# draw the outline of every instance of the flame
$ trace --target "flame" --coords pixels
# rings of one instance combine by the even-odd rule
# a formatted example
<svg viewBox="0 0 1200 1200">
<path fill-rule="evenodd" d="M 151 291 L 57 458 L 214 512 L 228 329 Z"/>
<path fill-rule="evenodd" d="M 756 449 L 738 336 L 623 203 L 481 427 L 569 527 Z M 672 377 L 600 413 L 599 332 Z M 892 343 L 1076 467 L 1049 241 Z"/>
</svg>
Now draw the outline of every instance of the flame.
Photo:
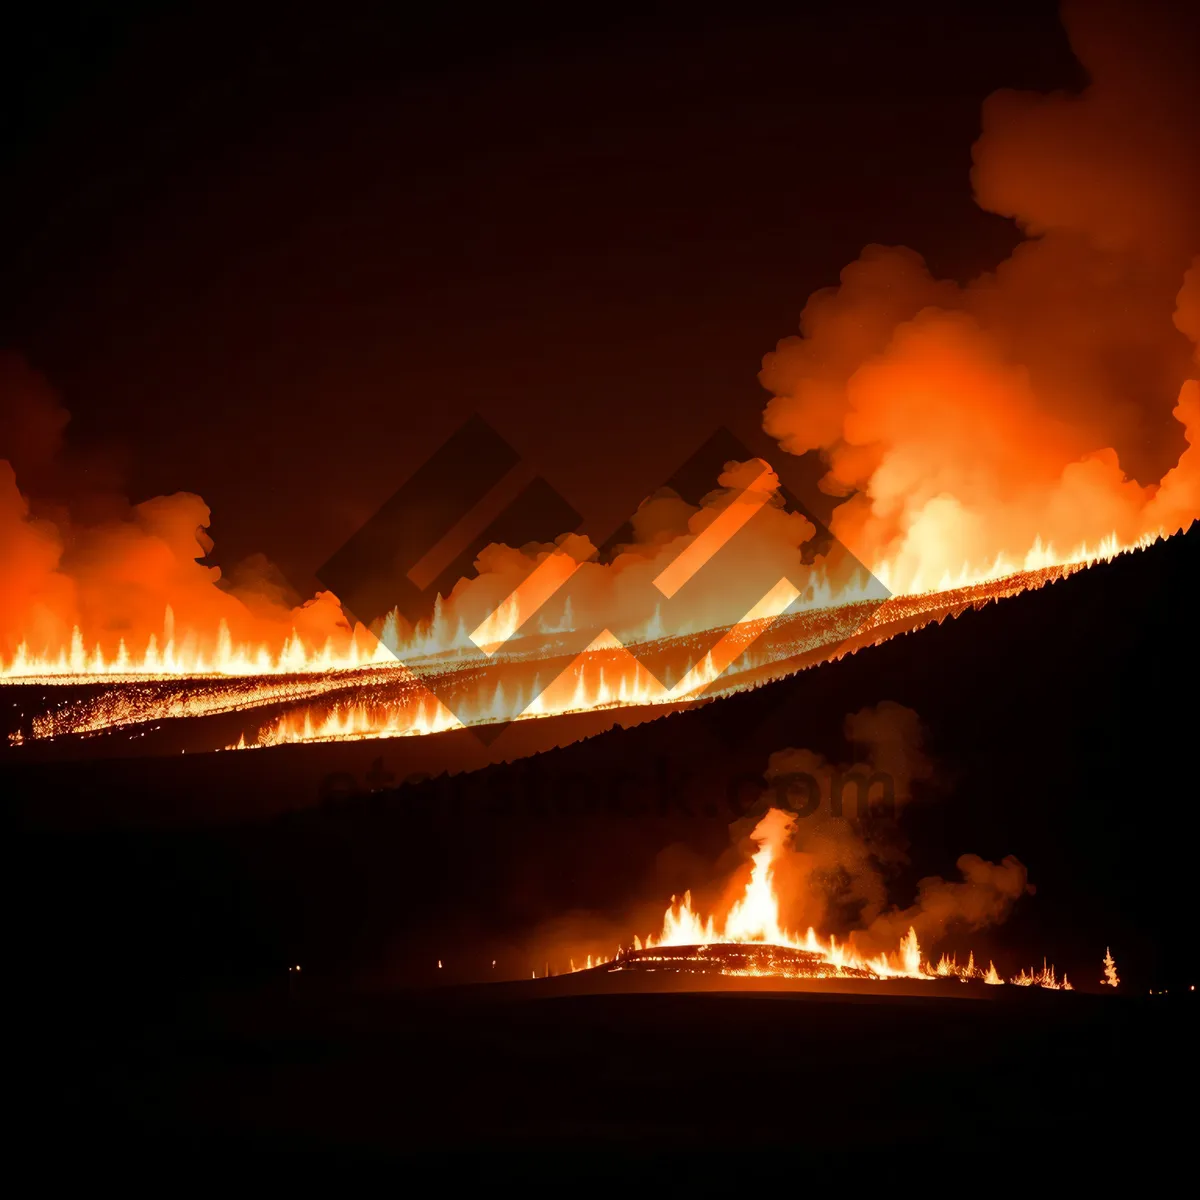
<svg viewBox="0 0 1200 1200">
<path fill-rule="evenodd" d="M 835 972 L 849 970 L 868 971 L 879 977 L 929 978 L 931 973 L 924 968 L 916 932 L 912 928 L 895 952 L 869 958 L 832 936 L 823 940 L 811 926 L 801 938 L 783 926 L 774 878 L 775 865 L 793 828 L 794 816 L 787 811 L 771 808 L 750 835 L 758 847 L 751 859 L 751 876 L 741 897 L 733 904 L 720 930 L 711 914 L 705 920 L 693 908 L 690 890 L 678 904 L 674 896 L 665 914 L 661 934 L 648 936 L 639 947 L 704 946 L 723 944 L 765 944 L 815 953 Z"/>
<path fill-rule="evenodd" d="M 329 636 L 319 647 L 304 640 L 294 629 L 279 643 L 234 643 L 225 619 L 211 636 L 193 628 L 184 634 L 149 632 L 136 653 L 131 652 L 125 636 L 120 638 L 115 649 L 108 653 L 99 641 L 86 642 L 79 626 L 74 626 L 68 644 L 34 653 L 23 639 L 10 659 L 0 662 L 0 681 L 69 682 L 108 678 L 114 680 L 182 678 L 197 678 L 209 676 L 250 677 L 297 674 L 321 674 L 376 665 L 396 665 L 396 658 L 382 641 L 359 627 L 339 643 Z M 171 630 L 175 622 L 172 608 L 168 605 L 164 615 L 164 631 Z"/>
<path fill-rule="evenodd" d="M 1048 966 L 1043 959 L 1043 969 L 1039 972 L 1031 969 L 1028 973 L 1023 969 L 1008 982 L 1018 986 L 1037 986 L 1050 990 L 1062 990 L 1069 991 L 1074 990 L 1065 973 L 1058 979 L 1053 965 Z"/>
<path fill-rule="evenodd" d="M 318 674 L 471 657 L 483 650 L 490 658 L 498 655 L 497 645 L 522 623 L 515 607 L 527 590 L 546 591 L 545 575 L 553 574 L 542 566 L 523 590 L 519 588 L 489 618 L 471 630 L 440 596 L 429 619 L 406 633 L 396 611 L 371 631 L 360 625 L 314 644 L 292 628 L 278 641 L 236 642 L 225 618 L 213 629 L 179 628 L 171 605 L 166 606 L 162 628 L 119 636 L 114 644 L 74 626 L 66 643 L 35 647 L 24 637 L 7 659 L 0 654 L 0 681 L 73 682 L 95 679 L 121 680 Z M 1070 574 L 1077 570 L 1150 545 L 1164 535 L 1160 532 L 1123 545 L 1114 534 L 1091 546 L 1083 544 L 1062 555 L 1040 537 L 1023 557 L 999 556 L 985 564 L 964 563 L 958 574 L 942 571 L 937 579 L 920 572 L 904 571 L 887 561 L 876 564 L 870 574 L 893 594 L 891 603 L 1012 581 L 1014 592 Z M 860 576 L 836 587 L 823 570 L 815 569 L 803 594 L 782 593 L 760 613 L 751 613 L 735 627 L 751 632 L 786 608 L 811 612 L 842 608 L 870 599 L 869 581 Z M 661 615 L 657 612 L 648 622 L 620 633 L 624 645 L 662 638 Z M 535 622 L 535 639 L 549 639 L 562 630 L 551 623 Z M 674 637 L 709 631 L 702 625 L 674 629 Z M 508 657 L 524 648 L 505 642 Z M 563 567 L 553 578 L 556 583 L 569 570 Z"/>
<path fill-rule="evenodd" d="M 697 658 L 693 648 L 701 638 L 660 638 L 631 643 L 632 647 L 686 666 L 673 686 L 662 684 L 621 641 L 607 630 L 576 658 L 565 663 L 543 690 L 541 678 L 554 661 L 524 647 L 493 655 L 485 673 L 475 675 L 471 694 L 453 703 L 454 713 L 427 692 L 394 700 L 374 697 L 320 709 L 307 708 L 287 713 L 260 731 L 255 745 L 409 736 L 462 727 L 622 708 L 668 706 L 727 695 L 782 678 L 803 666 L 882 641 L 945 615 L 1055 582 L 1093 563 L 1145 548 L 1150 542 L 1127 548 L 1108 546 L 1095 558 L 969 584 L 948 591 L 897 596 L 882 602 L 863 602 L 861 589 L 839 593 L 814 589 L 804 606 L 779 620 L 753 613 Z"/>
<path fill-rule="evenodd" d="M 768 960 L 768 966 L 720 967 L 722 974 L 789 976 L 835 976 L 852 974 L 879 979 L 898 978 L 929 980 L 941 977 L 999 985 L 1005 983 L 991 961 L 986 972 L 977 967 L 972 950 L 965 965 L 960 967 L 955 957 L 943 954 L 935 966 L 924 960 L 915 927 L 910 928 L 894 951 L 868 956 L 855 948 L 853 936 L 842 942 L 834 936 L 822 937 L 810 926 L 802 937 L 788 930 L 783 922 L 775 882 L 775 867 L 793 829 L 794 814 L 771 808 L 750 835 L 757 847 L 751 859 L 751 874 L 742 893 L 719 926 L 714 915 L 702 916 L 694 907 L 690 890 L 679 900 L 672 896 L 659 933 L 633 939 L 632 950 L 640 954 L 648 950 L 676 947 L 698 948 L 697 957 L 703 957 L 704 948 L 735 946 L 759 946 L 798 951 L 817 956 L 818 968 Z M 1059 981 L 1052 966 L 1038 973 L 1022 973 L 1010 981 L 1020 986 L 1036 985 L 1051 990 L 1074 990 L 1065 975 Z M 585 965 L 570 960 L 571 972 L 619 963 L 627 952 L 622 946 L 611 958 L 589 954 Z"/>
<path fill-rule="evenodd" d="M 1102 985 L 1106 985 L 1116 988 L 1119 984 L 1120 980 L 1117 971 L 1115 961 L 1111 954 L 1111 949 L 1106 947 L 1106 953 L 1103 961 L 1104 965 L 1104 978 L 1100 981 Z"/>
<path fill-rule="evenodd" d="M 429 622 L 401 635 L 402 624 L 394 612 L 378 630 L 349 629 L 315 647 L 293 632 L 277 647 L 234 643 L 223 621 L 211 646 L 196 630 L 181 630 L 168 606 L 161 631 L 151 632 L 136 655 L 123 637 L 110 655 L 76 629 L 68 646 L 34 655 L 24 641 L 9 661 L 0 661 L 0 683 L 109 684 L 112 690 L 55 705 L 10 737 L 10 743 L 242 710 L 288 702 L 282 714 L 250 736 L 243 733 L 227 749 L 247 749 L 284 743 L 417 736 L 461 727 L 619 708 L 679 705 L 720 696 L 785 677 L 799 669 L 874 644 L 934 620 L 1060 580 L 1087 566 L 1147 547 L 1153 538 L 1124 547 L 1112 539 L 1057 560 L 1052 548 L 1038 543 L 1024 558 L 1025 571 L 1005 559 L 939 582 L 951 589 L 871 599 L 870 583 L 861 576 L 836 589 L 822 571 L 814 571 L 802 595 L 784 581 L 735 627 L 664 636 L 660 612 L 622 638 L 607 629 L 575 658 L 560 651 L 563 627 L 546 622 L 500 648 L 488 642 L 485 656 L 473 639 L 484 636 L 439 599 Z M 440 701 L 421 682 L 429 671 L 451 686 Z M 641 663 L 656 662 L 653 674 Z"/>
<path fill-rule="evenodd" d="M 994 964 L 989 963 L 989 971 L 985 972 L 976 966 L 972 950 L 964 967 L 957 966 L 956 956 L 943 954 L 933 972 L 940 977 L 952 977 L 964 982 L 971 980 L 981 980 L 987 983 L 999 984 L 1003 982 L 995 971 Z"/>
</svg>

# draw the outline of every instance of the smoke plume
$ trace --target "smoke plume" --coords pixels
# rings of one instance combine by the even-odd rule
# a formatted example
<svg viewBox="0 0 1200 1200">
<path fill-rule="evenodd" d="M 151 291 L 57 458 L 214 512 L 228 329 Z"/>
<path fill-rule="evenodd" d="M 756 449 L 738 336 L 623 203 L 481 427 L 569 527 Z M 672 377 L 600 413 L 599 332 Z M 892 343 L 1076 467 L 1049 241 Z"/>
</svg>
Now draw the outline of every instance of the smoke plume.
<svg viewBox="0 0 1200 1200">
<path fill-rule="evenodd" d="M 1005 572 L 1185 528 L 1200 512 L 1200 88 L 1182 5 L 1126 6 L 1108 1 L 1066 5 L 1064 24 L 1091 82 L 1078 94 L 999 91 L 985 101 L 971 178 L 979 205 L 1015 221 L 1025 238 L 997 268 L 966 282 L 935 278 L 915 250 L 873 245 L 804 306 L 799 331 L 766 356 L 760 378 L 771 394 L 763 424 L 789 453 L 819 452 L 827 466 L 821 487 L 838 498 L 832 533 L 893 592 L 933 590 L 970 572 Z M 0 660 L 9 661 L 23 643 L 32 656 L 62 654 L 79 628 L 81 649 L 142 656 L 153 639 L 211 656 L 223 640 L 280 651 L 294 629 L 310 650 L 348 645 L 353 631 L 331 594 L 300 604 L 264 561 L 245 564 L 226 577 L 207 561 L 209 508 L 187 492 L 131 504 L 121 493 L 111 466 L 87 475 L 108 485 L 82 494 L 61 446 L 68 416 L 44 381 L 16 358 L 0 358 Z M 559 556 L 573 582 L 540 611 L 548 629 L 610 630 L 623 641 L 720 627 L 737 621 L 778 579 L 831 568 L 804 558 L 813 525 L 783 508 L 774 472 L 759 461 L 730 464 L 698 506 L 665 491 L 648 498 L 633 519 L 633 540 L 604 562 L 585 539 L 567 533 L 551 545 L 489 546 L 420 632 L 397 619 L 378 631 L 398 654 L 420 642 L 460 645 L 550 556 Z M 686 617 L 658 629 L 654 580 L 734 504 L 754 504 L 756 513 L 723 561 L 725 587 L 692 590 Z"/>
<path fill-rule="evenodd" d="M 123 647 L 139 659 L 153 637 L 159 650 L 173 641 L 176 654 L 214 656 L 223 637 L 234 646 L 267 647 L 274 656 L 294 633 L 312 650 L 347 647 L 353 632 L 335 597 L 323 592 L 303 605 L 268 561 L 259 555 L 236 566 L 228 576 L 204 561 L 214 548 L 207 534 L 211 513 L 200 496 L 182 492 L 133 504 L 125 497 L 110 466 L 99 472 L 110 486 L 81 490 L 80 478 L 96 479 L 97 471 L 80 472 L 64 461 L 62 435 L 70 417 L 46 382 L 19 359 L 8 355 L 0 365 L 0 430 L 7 459 L 0 459 L 0 534 L 5 586 L 0 606 L 0 661 L 10 659 L 23 643 L 31 655 L 55 655 L 70 645 L 76 628 L 89 654 L 98 646 L 109 662 Z M 751 516 L 722 555 L 727 578 L 740 579 L 742 587 L 695 589 L 683 625 L 677 619 L 669 632 L 677 634 L 734 624 L 762 594 L 757 585 L 807 573 L 804 547 L 816 530 L 803 515 L 786 511 L 776 474 L 765 462 L 728 463 L 709 494 L 693 505 L 666 488 L 647 498 L 631 520 L 632 537 L 601 561 L 593 544 L 577 534 L 563 534 L 554 543 L 487 547 L 479 554 L 473 575 L 460 579 L 423 628 L 410 626 L 397 614 L 374 631 L 398 654 L 419 643 L 465 644 L 466 635 L 493 616 L 537 566 L 552 556 L 564 564 L 558 575 L 573 581 L 537 611 L 549 629 L 610 630 L 625 641 L 652 629 L 662 594 L 653 580 L 728 510 L 744 505 Z M 38 485 L 32 499 L 25 480 Z"/>
<path fill-rule="evenodd" d="M 889 881 L 909 860 L 898 821 L 916 786 L 934 780 L 934 765 L 925 754 L 919 717 L 913 710 L 889 701 L 848 715 L 844 727 L 847 740 L 860 750 L 862 758 L 854 764 L 837 764 L 809 749 L 788 748 L 771 755 L 765 775 L 769 787 L 752 811 L 730 828 L 734 841 L 747 847 L 750 833 L 772 809 L 789 822 L 790 833 L 774 867 L 774 882 L 787 928 L 801 932 L 809 927 L 850 936 L 857 949 L 869 955 L 893 950 L 912 926 L 923 947 L 936 946 L 948 933 L 978 929 L 1003 920 L 1017 899 L 1031 889 L 1025 867 L 1011 855 L 996 865 L 970 853 L 956 860 L 961 881 L 930 877 L 918 881 L 916 902 L 904 908 L 889 904 Z M 728 897 L 736 897 L 744 883 L 743 872 L 730 882 Z"/>
<path fill-rule="evenodd" d="M 295 629 L 319 647 L 329 636 L 346 632 L 344 616 L 330 595 L 298 606 L 261 562 L 244 564 L 231 585 L 222 580 L 219 568 L 202 563 L 211 550 L 209 508 L 199 496 L 183 492 L 133 503 L 118 492 L 113 469 L 87 473 L 88 486 L 81 486 L 82 473 L 63 463 L 62 436 L 70 417 L 46 382 L 17 356 L 0 357 L 0 436 L 5 457 L 0 460 L 0 552 L 4 585 L 0 592 L 0 655 L 11 656 L 23 641 L 35 653 L 70 645 L 75 627 L 86 632 L 89 645 L 99 644 L 112 656 L 123 641 L 130 652 L 142 653 L 151 634 L 162 648 L 174 638 L 185 653 L 187 639 L 204 635 L 211 645 L 223 627 L 234 642 L 281 642 Z M 17 472 L 44 487 L 34 502 L 19 488 Z"/>
<path fill-rule="evenodd" d="M 1198 514 L 1200 411 L 1195 378 L 1200 352 L 1200 83 L 1180 6 L 1069 3 L 1063 13 L 1072 46 L 1091 77 L 1081 95 L 997 92 L 985 102 L 971 177 L 980 206 L 1015 220 L 1026 238 L 998 268 L 965 283 L 935 278 L 917 253 L 905 247 L 870 246 L 842 272 L 840 285 L 814 294 L 802 312 L 799 336 L 787 338 L 765 360 L 760 380 L 772 394 L 763 425 L 790 453 L 820 452 L 827 466 L 822 489 L 845 500 L 836 509 L 833 531 L 868 564 L 886 563 L 891 587 L 935 586 L 942 574 L 1003 556 L 1020 561 L 1039 540 L 1063 554 L 1113 535 L 1122 543 L 1187 526 Z"/>
</svg>

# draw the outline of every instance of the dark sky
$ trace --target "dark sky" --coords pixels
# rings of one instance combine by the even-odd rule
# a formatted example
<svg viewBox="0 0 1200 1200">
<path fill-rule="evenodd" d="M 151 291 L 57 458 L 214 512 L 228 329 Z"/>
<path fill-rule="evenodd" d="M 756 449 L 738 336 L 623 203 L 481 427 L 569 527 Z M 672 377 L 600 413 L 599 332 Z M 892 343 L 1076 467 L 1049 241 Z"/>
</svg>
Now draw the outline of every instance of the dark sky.
<svg viewBox="0 0 1200 1200">
<path fill-rule="evenodd" d="M 110 5 L 102 15 L 49 2 L 8 28 L 0 149 L 0 342 L 25 354 L 54 384 L 72 414 L 72 446 L 107 446 L 122 459 L 132 499 L 178 490 L 199 491 L 213 508 L 218 563 L 263 549 L 301 583 L 473 409 L 482 412 L 605 535 L 719 423 L 752 433 L 766 397 L 755 380 L 762 355 L 794 329 L 803 303 L 871 241 L 914 245 L 937 272 L 962 277 L 994 264 L 1016 240 L 1012 226 L 972 205 L 968 172 L 982 98 L 999 86 L 1053 88 L 1080 82 L 1052 4 L 727 5 L 719 18 L 691 8 L 505 7 L 483 20 L 459 8 L 424 16 L 397 5 Z"/>
</svg>

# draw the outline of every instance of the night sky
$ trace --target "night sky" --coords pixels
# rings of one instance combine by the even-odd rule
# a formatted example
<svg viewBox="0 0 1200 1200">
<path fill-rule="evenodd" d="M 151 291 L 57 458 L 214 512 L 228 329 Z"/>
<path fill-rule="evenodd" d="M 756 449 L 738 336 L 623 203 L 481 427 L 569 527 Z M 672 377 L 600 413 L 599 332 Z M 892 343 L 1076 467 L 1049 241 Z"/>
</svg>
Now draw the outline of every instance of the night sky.
<svg viewBox="0 0 1200 1200">
<path fill-rule="evenodd" d="M 472 410 L 489 419 L 605 536 L 720 423 L 752 436 L 766 398 L 756 379 L 763 354 L 792 331 L 809 292 L 832 283 L 867 242 L 904 243 L 924 252 L 935 274 L 965 277 L 996 264 L 1019 238 L 1014 225 L 973 205 L 968 172 L 982 98 L 998 87 L 1077 87 L 1081 81 L 1052 4 L 731 6 L 719 18 L 691 8 L 507 8 L 483 20 L 459 10 L 420 15 L 395 7 L 323 6 L 113 5 L 104 14 L 47 3 L 8 26 L 0 151 L 0 344 L 23 353 L 51 382 L 70 411 L 69 452 L 119 471 L 130 499 L 195 490 L 213 507 L 214 560 L 227 569 L 249 552 L 265 551 L 299 586 Z M 777 451 L 772 459 L 802 496 L 812 474 Z"/>
</svg>

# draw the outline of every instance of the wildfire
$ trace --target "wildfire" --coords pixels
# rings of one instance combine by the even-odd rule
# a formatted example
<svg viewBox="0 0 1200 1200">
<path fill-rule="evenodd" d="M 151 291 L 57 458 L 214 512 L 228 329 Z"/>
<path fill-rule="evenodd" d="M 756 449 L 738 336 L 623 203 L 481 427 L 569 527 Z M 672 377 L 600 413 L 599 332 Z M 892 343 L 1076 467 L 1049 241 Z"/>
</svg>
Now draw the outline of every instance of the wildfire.
<svg viewBox="0 0 1200 1200">
<path fill-rule="evenodd" d="M 235 643 L 223 621 L 211 642 L 194 629 L 181 630 L 168 606 L 161 631 L 150 633 L 138 655 L 123 638 L 110 655 L 75 629 L 69 645 L 33 654 L 26 642 L 0 668 L 0 683 L 108 684 L 112 690 L 54 706 L 10 742 L 98 731 L 156 721 L 284 705 L 285 710 L 249 738 L 243 733 L 230 750 L 297 742 L 417 736 L 463 727 L 617 708 L 673 706 L 729 694 L 884 640 L 946 616 L 1062 579 L 1088 566 L 1149 546 L 1153 537 L 1123 547 L 1113 538 L 1061 557 L 1039 542 L 1019 564 L 1004 559 L 939 580 L 939 590 L 869 600 L 861 577 L 836 589 L 816 570 L 807 590 L 785 613 L 753 613 L 732 628 L 665 635 L 658 614 L 620 639 L 606 630 L 578 655 L 563 654 L 562 628 L 549 622 L 485 655 L 471 638 L 470 621 L 439 601 L 429 622 L 405 634 L 395 613 L 374 632 L 358 627 L 315 647 L 293 631 L 279 648 Z M 433 674 L 445 687 L 438 700 L 424 683 Z"/>
<path fill-rule="evenodd" d="M 1104 978 L 1100 981 L 1102 985 L 1107 985 L 1115 988 L 1119 985 L 1120 981 L 1117 971 L 1115 961 L 1112 956 L 1110 948 L 1106 948 L 1106 953 L 1103 961 L 1104 965 Z"/>
<path fill-rule="evenodd" d="M 32 652 L 27 641 L 22 641 L 9 661 L 0 663 L 0 681 L 77 682 L 106 677 L 114 680 L 188 678 L 212 676 L 247 677 L 300 674 L 322 674 L 374 665 L 396 665 L 396 658 L 382 641 L 359 628 L 339 643 L 331 637 L 318 647 L 306 641 L 293 629 L 281 643 L 234 643 L 227 622 L 221 619 L 216 630 L 189 629 L 177 635 L 173 608 L 166 606 L 162 634 L 154 630 L 142 636 L 140 650 L 131 652 L 124 636 L 109 653 L 99 641 L 87 643 L 79 626 L 73 627 L 69 643 Z"/>
<path fill-rule="evenodd" d="M 1031 969 L 1028 973 L 1023 969 L 1009 981 L 1016 986 L 1037 986 L 1052 990 L 1064 990 L 1069 991 L 1073 989 L 1065 973 L 1060 980 L 1056 976 L 1054 965 L 1047 966 L 1045 959 L 1041 971 Z"/>
<path fill-rule="evenodd" d="M 377 628 L 352 627 L 329 592 L 291 609 L 268 578 L 226 587 L 207 559 L 211 513 L 201 497 L 184 492 L 132 504 L 120 520 L 92 523 L 58 497 L 26 495 L 9 460 L 0 460 L 0 681 L 121 685 L 187 681 L 174 691 L 102 698 L 13 735 L 13 742 L 173 716 L 273 705 L 265 727 L 245 744 L 421 734 L 447 727 L 614 706 L 685 703 L 716 682 L 738 688 L 898 634 L 969 605 L 1016 594 L 1187 528 L 1200 513 L 1200 244 L 1189 163 L 1194 104 L 1163 102 L 1163 96 L 1190 97 L 1195 69 L 1145 13 L 1127 25 L 1104 6 L 1074 5 L 1065 30 L 1091 83 L 1077 95 L 999 92 L 987 99 L 971 160 L 975 201 L 1029 233 L 1008 257 L 969 279 L 937 278 L 911 247 L 870 245 L 803 306 L 798 330 L 765 355 L 758 379 L 769 395 L 761 427 L 788 455 L 818 454 L 826 471 L 817 484 L 834 504 L 823 561 L 812 521 L 787 507 L 778 474 L 763 460 L 725 463 L 705 496 L 652 494 L 631 518 L 631 541 L 601 563 L 588 539 L 563 530 L 550 545 L 481 548 L 474 577 L 460 579 L 415 629 L 393 614 Z M 560 635 L 585 630 L 624 646 L 653 646 L 675 657 L 661 687 L 607 661 Z M 41 394 L 51 459 L 69 416 L 37 373 L 20 361 L 9 372 L 17 401 Z M 403 672 L 470 674 L 472 695 L 441 713 Z M 321 703 L 280 712 L 278 687 L 301 690 L 318 680 Z M 720 554 L 720 585 L 693 596 L 688 581 Z M 358 694 L 396 671 L 401 695 Z M 552 676 L 568 693 L 546 701 L 532 682 Z M 664 624 L 657 600 L 692 597 Z M 836 552 L 868 568 L 868 594 Z M 762 630 L 780 625 L 790 634 L 761 649 Z M 234 704 L 217 682 L 249 680 Z M 568 592 L 577 600 L 540 619 L 542 608 Z M 1127 46 L 1133 70 L 1102 48 Z M 642 438 L 659 434 L 650 420 L 638 424 Z"/>
<path fill-rule="evenodd" d="M 77 624 L 63 643 L 35 648 L 24 638 L 8 658 L 0 656 L 0 682 L 79 682 L 98 679 L 124 680 L 317 674 L 473 657 L 479 652 L 479 630 L 469 630 L 466 616 L 455 617 L 446 603 L 439 601 L 430 619 L 406 634 L 395 611 L 371 631 L 359 625 L 315 644 L 292 628 L 280 641 L 237 642 L 223 617 L 213 629 L 194 627 L 179 629 L 171 604 L 165 607 L 162 628 L 117 638 L 115 645 L 87 637 Z M 1023 557 L 1000 556 L 983 565 L 965 563 L 957 573 L 942 572 L 937 579 L 913 576 L 906 587 L 893 596 L 893 607 L 901 602 L 1009 582 L 1017 592 L 1148 546 L 1163 536 L 1160 532 L 1123 545 L 1115 533 L 1093 545 L 1082 545 L 1062 555 L 1039 537 Z M 801 605 L 783 604 L 794 612 L 834 610 L 864 601 L 861 577 L 836 588 L 817 570 Z M 487 618 L 486 624 L 514 628 L 522 622 L 510 612 L 519 589 Z M 653 617 L 620 639 L 622 643 L 640 642 L 663 630 Z M 881 562 L 870 572 L 886 589 L 898 571 L 891 563 Z M 553 634 L 563 631 L 543 622 L 536 629 L 538 639 L 553 649 Z M 538 652 L 530 645 L 511 647 L 506 657 Z M 752 627 L 772 618 L 752 614 L 738 624 Z M 709 631 L 699 625 L 675 630 L 676 636 Z"/>
<path fill-rule="evenodd" d="M 868 955 L 855 948 L 853 935 L 846 941 L 819 936 L 811 926 L 802 937 L 790 932 L 782 922 L 774 870 L 791 831 L 792 814 L 772 807 L 750 835 L 757 846 L 751 861 L 751 874 L 744 891 L 719 926 L 714 915 L 701 916 L 693 906 L 690 890 L 678 902 L 674 896 L 664 915 L 661 931 L 645 938 L 635 937 L 631 949 L 619 948 L 612 958 L 588 956 L 585 964 L 570 963 L 571 972 L 602 967 L 614 970 L 651 966 L 714 970 L 727 975 L 818 978 L 851 977 L 874 979 L 901 978 L 921 980 L 948 978 L 997 985 L 1005 983 L 991 961 L 986 972 L 976 965 L 973 951 L 961 967 L 954 957 L 943 954 L 935 966 L 923 958 L 916 930 L 912 926 L 894 951 Z M 1056 990 L 1074 990 L 1065 975 L 1059 980 L 1052 965 L 1039 972 L 1021 973 L 1010 983 Z"/>
</svg>

